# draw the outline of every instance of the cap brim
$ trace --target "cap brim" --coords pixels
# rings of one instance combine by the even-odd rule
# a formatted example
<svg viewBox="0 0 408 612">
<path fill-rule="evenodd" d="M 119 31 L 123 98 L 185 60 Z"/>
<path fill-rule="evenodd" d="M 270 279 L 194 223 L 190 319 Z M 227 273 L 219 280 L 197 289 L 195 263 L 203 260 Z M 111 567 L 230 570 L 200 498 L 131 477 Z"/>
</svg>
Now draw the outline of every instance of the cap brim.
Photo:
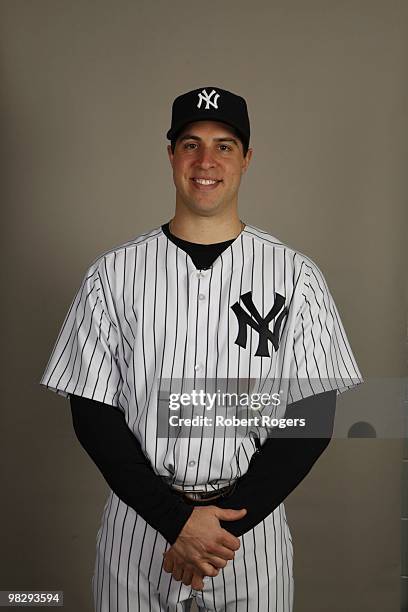
<svg viewBox="0 0 408 612">
<path fill-rule="evenodd" d="M 241 131 L 236 126 L 229 122 L 215 116 L 209 116 L 207 111 L 207 113 L 202 115 L 195 115 L 192 117 L 185 119 L 182 123 L 175 126 L 169 130 L 166 135 L 167 139 L 172 140 L 187 124 L 195 122 L 207 120 L 208 121 L 213 121 L 223 123 L 232 127 L 238 131 L 241 135 Z"/>
</svg>

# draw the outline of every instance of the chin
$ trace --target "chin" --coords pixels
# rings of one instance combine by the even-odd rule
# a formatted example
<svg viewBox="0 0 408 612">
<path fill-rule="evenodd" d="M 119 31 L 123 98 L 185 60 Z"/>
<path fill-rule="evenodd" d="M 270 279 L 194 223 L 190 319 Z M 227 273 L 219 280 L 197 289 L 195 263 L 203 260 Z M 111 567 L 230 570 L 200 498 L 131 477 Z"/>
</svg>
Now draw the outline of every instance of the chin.
<svg viewBox="0 0 408 612">
<path fill-rule="evenodd" d="M 221 207 L 219 202 L 194 202 L 194 203 L 190 208 L 195 212 L 199 214 L 211 214 L 215 212 L 221 208 Z"/>
<path fill-rule="evenodd" d="M 222 207 L 222 202 L 209 198 L 201 197 L 199 198 L 190 196 L 184 199 L 184 202 L 187 208 L 193 211 L 198 212 L 211 211 L 216 210 Z"/>
</svg>

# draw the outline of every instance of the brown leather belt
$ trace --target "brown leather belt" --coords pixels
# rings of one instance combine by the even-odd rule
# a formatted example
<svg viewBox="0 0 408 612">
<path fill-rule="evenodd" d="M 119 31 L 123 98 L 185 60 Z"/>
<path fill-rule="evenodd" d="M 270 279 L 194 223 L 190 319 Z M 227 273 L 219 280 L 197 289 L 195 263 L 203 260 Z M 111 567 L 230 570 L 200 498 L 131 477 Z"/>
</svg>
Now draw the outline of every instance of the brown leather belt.
<svg viewBox="0 0 408 612">
<path fill-rule="evenodd" d="M 217 490 L 209 491 L 186 491 L 175 489 L 172 490 L 179 494 L 183 497 L 185 502 L 191 504 L 202 502 L 208 502 L 219 498 L 229 494 L 233 491 L 235 487 L 235 483 L 221 488 Z"/>
</svg>

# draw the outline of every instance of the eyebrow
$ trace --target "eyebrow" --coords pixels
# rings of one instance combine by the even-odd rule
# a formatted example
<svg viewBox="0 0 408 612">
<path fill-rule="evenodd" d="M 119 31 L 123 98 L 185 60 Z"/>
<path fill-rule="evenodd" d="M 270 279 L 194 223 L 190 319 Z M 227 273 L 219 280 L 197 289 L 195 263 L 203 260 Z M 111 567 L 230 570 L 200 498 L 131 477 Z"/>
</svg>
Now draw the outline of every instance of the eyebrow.
<svg viewBox="0 0 408 612">
<path fill-rule="evenodd" d="M 213 141 L 220 142 L 233 142 L 238 148 L 238 143 L 236 139 L 231 137 L 216 137 L 218 138 L 213 138 Z M 180 138 L 179 141 L 189 140 L 189 139 L 198 141 L 202 141 L 203 140 L 199 137 L 195 135 L 191 134 L 186 134 Z"/>
</svg>

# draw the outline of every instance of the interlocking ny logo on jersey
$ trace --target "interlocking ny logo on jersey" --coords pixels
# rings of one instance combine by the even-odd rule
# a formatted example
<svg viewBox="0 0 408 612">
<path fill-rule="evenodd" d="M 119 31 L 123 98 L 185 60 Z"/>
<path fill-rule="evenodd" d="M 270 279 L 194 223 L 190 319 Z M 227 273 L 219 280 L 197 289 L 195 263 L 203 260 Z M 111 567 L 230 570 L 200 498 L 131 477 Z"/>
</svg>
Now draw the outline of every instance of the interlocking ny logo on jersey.
<svg viewBox="0 0 408 612">
<path fill-rule="evenodd" d="M 259 335 L 259 340 L 256 355 L 270 357 L 268 343 L 269 340 L 272 344 L 276 352 L 279 346 L 279 334 L 282 322 L 288 313 L 288 309 L 284 305 L 285 298 L 277 292 L 273 306 L 266 317 L 262 318 L 255 306 L 252 299 L 252 293 L 251 291 L 239 296 L 251 315 L 249 315 L 241 306 L 238 301 L 231 307 L 238 319 L 239 329 L 235 343 L 246 349 L 247 339 L 247 326 L 252 327 Z M 269 329 L 269 323 L 280 312 L 279 316 L 275 321 L 273 332 Z"/>
<path fill-rule="evenodd" d="M 201 104 L 204 102 L 206 103 L 205 110 L 209 109 L 211 104 L 215 109 L 219 109 L 218 108 L 217 102 L 220 95 L 213 89 L 210 94 L 207 94 L 206 90 L 204 89 L 198 94 L 199 98 L 199 101 L 197 105 L 197 108 L 201 108 Z M 212 96 L 214 96 L 214 100 L 213 101 L 211 100 Z"/>
</svg>

